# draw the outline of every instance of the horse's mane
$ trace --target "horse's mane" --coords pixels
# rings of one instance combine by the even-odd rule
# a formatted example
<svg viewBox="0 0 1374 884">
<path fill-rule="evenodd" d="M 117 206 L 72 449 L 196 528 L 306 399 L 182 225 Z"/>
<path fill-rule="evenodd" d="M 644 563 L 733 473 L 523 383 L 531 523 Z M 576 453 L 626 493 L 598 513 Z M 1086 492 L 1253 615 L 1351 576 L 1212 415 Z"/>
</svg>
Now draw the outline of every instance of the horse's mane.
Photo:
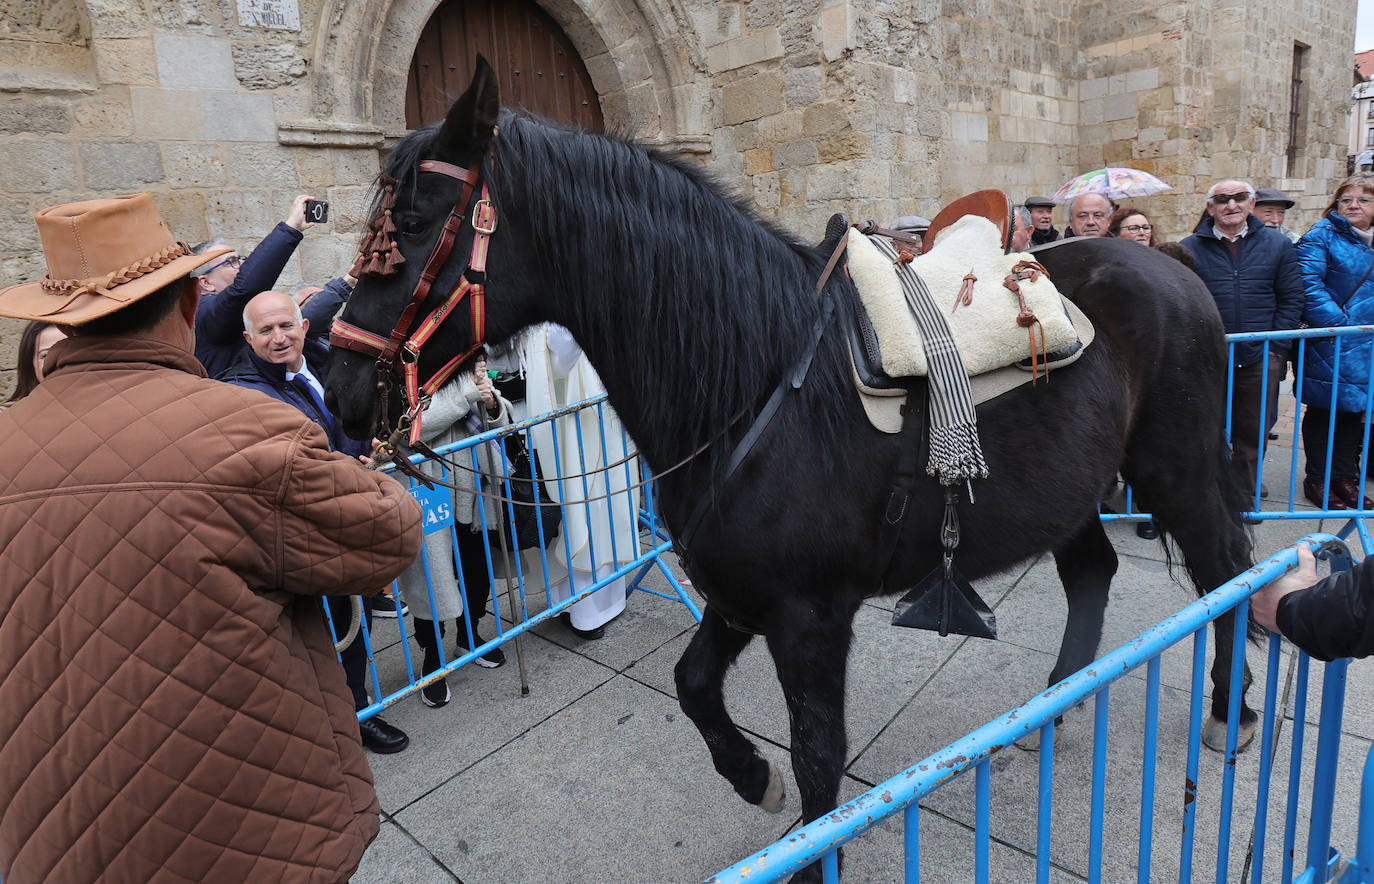
<svg viewBox="0 0 1374 884">
<path fill-rule="evenodd" d="M 817 313 L 814 288 L 825 262 L 816 250 L 774 227 L 688 162 L 632 142 L 559 125 L 521 112 L 504 110 L 495 149 L 483 163 L 501 224 L 524 239 L 540 260 L 531 268 L 555 317 L 575 316 L 584 331 L 582 343 L 623 417 L 636 416 L 631 433 L 652 433 L 662 444 L 644 447 L 681 457 L 747 411 L 751 416 L 804 349 Z M 810 431 L 834 439 L 838 423 L 839 372 L 813 370 L 799 395 L 811 417 Z M 432 125 L 398 142 L 383 173 L 413 188 L 416 164 L 427 155 L 439 126 Z M 835 354 L 833 329 L 821 349 Z"/>
<path fill-rule="evenodd" d="M 813 289 L 825 263 L 815 249 L 778 230 L 741 202 L 731 198 L 697 166 L 676 157 L 620 139 L 585 132 L 514 112 L 502 114 L 495 161 L 498 210 L 503 199 L 518 206 L 525 234 L 533 236 L 550 292 L 568 292 L 584 328 L 602 329 L 616 344 L 594 353 L 592 341 L 585 344 L 615 400 L 656 390 L 632 403 L 646 429 L 674 440 L 668 450 L 684 453 L 747 410 L 751 415 L 802 351 L 817 313 Z M 839 395 L 832 372 L 813 371 L 802 394 L 813 416 L 834 415 Z M 635 377 L 631 390 L 615 388 L 611 378 Z M 604 297 L 609 286 L 632 296 Z"/>
</svg>

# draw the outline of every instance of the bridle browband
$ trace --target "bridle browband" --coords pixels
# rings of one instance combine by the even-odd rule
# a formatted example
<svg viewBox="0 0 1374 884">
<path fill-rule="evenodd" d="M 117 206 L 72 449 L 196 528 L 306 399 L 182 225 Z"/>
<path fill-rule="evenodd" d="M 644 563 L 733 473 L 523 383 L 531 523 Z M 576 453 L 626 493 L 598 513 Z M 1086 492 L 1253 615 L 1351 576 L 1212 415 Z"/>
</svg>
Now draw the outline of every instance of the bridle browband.
<svg viewBox="0 0 1374 884">
<path fill-rule="evenodd" d="M 335 318 L 329 338 L 331 345 L 376 357 L 376 385 L 379 393 L 380 433 L 385 448 L 392 445 L 408 429 L 410 445 L 418 445 L 422 414 L 433 394 L 449 380 L 460 365 L 483 346 L 485 335 L 484 285 L 490 235 L 496 228 L 496 214 L 477 166 L 465 168 L 430 158 L 418 163 L 418 171 L 440 174 L 462 181 L 462 192 L 449 214 L 413 291 L 388 338 Z M 357 276 L 388 276 L 397 272 L 396 266 L 404 261 L 391 238 L 395 229 L 390 219 L 396 181 L 384 180 L 385 194 L 381 210 L 370 224 L 355 268 Z M 418 367 L 421 348 L 462 300 L 469 300 L 473 339 L 472 345 L 443 365 L 422 384 Z M 454 291 L 416 325 L 417 314 L 444 266 L 466 218 L 469 201 L 479 185 L 482 191 L 472 210 L 473 246 L 468 263 Z M 394 433 L 389 426 L 389 400 L 396 373 L 402 377 L 406 408 Z M 367 261 L 369 248 L 373 259 Z"/>
</svg>

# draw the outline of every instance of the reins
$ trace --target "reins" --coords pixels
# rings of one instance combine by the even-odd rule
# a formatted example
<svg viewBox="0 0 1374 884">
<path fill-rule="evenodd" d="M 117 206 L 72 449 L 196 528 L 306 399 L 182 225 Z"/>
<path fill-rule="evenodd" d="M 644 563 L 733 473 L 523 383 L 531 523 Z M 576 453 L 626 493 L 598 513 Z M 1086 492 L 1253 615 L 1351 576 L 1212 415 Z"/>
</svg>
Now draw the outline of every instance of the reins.
<svg viewBox="0 0 1374 884">
<path fill-rule="evenodd" d="M 718 432 L 676 463 L 620 490 L 602 495 L 559 502 L 564 505 L 574 505 L 607 499 L 650 484 L 682 468 L 705 451 L 745 415 L 745 411 L 741 411 Z M 436 462 L 455 470 L 459 470 L 503 483 L 532 481 L 526 478 L 507 473 L 496 475 L 488 474 L 479 469 L 460 464 L 448 456 L 439 454 L 420 442 L 417 452 L 432 462 Z M 542 479 L 542 481 L 563 481 L 594 476 L 624 465 L 639 456 L 638 450 L 594 470 Z M 477 490 L 476 495 L 517 506 L 546 506 L 550 505 L 517 500 L 494 493 Z M 387 451 L 385 444 L 379 452 L 386 452 L 373 459 L 372 469 L 380 469 L 398 453 L 395 449 Z M 457 484 L 426 475 L 426 481 L 454 490 Z M 509 461 L 503 449 L 503 460 Z"/>
</svg>

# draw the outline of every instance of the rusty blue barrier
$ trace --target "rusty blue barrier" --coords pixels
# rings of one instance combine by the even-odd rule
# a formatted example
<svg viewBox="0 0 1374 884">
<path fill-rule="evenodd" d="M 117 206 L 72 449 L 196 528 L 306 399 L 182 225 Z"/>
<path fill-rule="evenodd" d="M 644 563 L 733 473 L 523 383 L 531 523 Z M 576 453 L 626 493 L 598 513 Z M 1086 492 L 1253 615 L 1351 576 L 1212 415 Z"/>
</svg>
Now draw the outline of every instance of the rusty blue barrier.
<svg viewBox="0 0 1374 884">
<path fill-rule="evenodd" d="M 887 819 L 902 814 L 904 852 L 902 881 L 920 882 L 920 800 L 970 770 L 976 772 L 975 859 L 969 880 L 989 881 L 991 758 L 1032 733 L 1038 733 L 1041 747 L 1036 849 L 1038 883 L 1050 880 L 1049 850 L 1055 752 L 1042 749 L 1054 745 L 1055 719 L 1090 699 L 1094 706 L 1091 825 L 1089 833 L 1089 881 L 1101 881 L 1106 778 L 1105 747 L 1111 685 L 1142 665 L 1148 668 L 1140 803 L 1141 813 L 1137 867 L 1140 882 L 1173 877 L 1171 868 L 1152 875 L 1151 850 L 1158 827 L 1154 818 L 1160 655 L 1192 636 L 1193 666 L 1186 781 L 1181 814 L 1179 882 L 1192 881 L 1208 624 L 1230 609 L 1247 618 L 1250 595 L 1296 565 L 1296 550 L 1288 547 L 1036 697 L 706 881 L 711 884 L 776 882 L 819 860 L 827 884 L 839 882 L 837 849 Z M 1283 867 L 1276 876 L 1283 881 L 1325 881 L 1340 859 L 1330 843 L 1347 660 L 1325 664 L 1305 852 L 1299 850 L 1298 810 L 1305 736 L 1309 658 L 1298 651 L 1290 771 L 1284 803 Z M 1272 635 L 1268 643 L 1269 664 L 1260 729 L 1260 762 L 1251 881 L 1262 882 L 1276 720 L 1282 716 L 1277 688 L 1281 639 Z M 1238 737 L 1234 722 L 1227 730 L 1221 816 L 1218 824 L 1217 881 L 1226 880 L 1233 825 L 1231 816 Z M 1332 535 L 1314 534 L 1302 539 L 1340 569 L 1350 566 L 1345 545 Z M 1246 634 L 1236 629 L 1230 721 L 1237 720 Z M 1362 818 L 1357 861 L 1368 867 L 1374 846 L 1374 819 Z M 1374 783 L 1366 773 L 1365 801 L 1374 815 Z M 1294 859 L 1301 855 L 1303 864 L 1294 877 Z"/>
</svg>

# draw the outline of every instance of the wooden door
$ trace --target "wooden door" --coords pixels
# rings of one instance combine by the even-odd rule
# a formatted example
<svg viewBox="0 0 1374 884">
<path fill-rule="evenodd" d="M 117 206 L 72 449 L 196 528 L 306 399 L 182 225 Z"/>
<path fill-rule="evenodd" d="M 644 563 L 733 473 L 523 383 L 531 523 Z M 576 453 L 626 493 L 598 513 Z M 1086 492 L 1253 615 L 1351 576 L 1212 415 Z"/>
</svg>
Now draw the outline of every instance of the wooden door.
<svg viewBox="0 0 1374 884">
<path fill-rule="evenodd" d="M 531 0 L 447 0 L 436 9 L 421 34 L 410 69 L 406 99 L 406 121 L 410 129 L 441 120 L 453 102 L 469 85 L 477 52 L 482 53 L 496 70 L 502 105 L 522 107 L 554 120 L 576 124 L 597 132 L 604 126 L 600 104 L 584 64 L 557 23 Z"/>
</svg>

